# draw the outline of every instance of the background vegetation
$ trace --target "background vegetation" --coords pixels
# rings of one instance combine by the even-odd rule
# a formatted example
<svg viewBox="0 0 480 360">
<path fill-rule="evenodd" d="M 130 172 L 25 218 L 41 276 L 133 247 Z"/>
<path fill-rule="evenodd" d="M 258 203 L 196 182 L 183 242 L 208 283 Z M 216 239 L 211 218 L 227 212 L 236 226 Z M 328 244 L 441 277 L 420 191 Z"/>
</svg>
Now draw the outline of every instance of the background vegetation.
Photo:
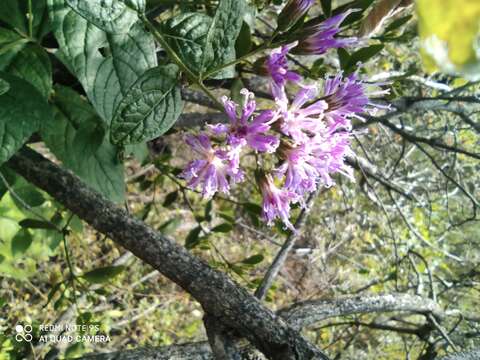
<svg viewBox="0 0 480 360">
<path fill-rule="evenodd" d="M 354 51 L 331 51 L 323 56 L 291 57 L 292 64 L 308 79 L 321 82 L 326 74 L 352 70 L 359 60 L 364 63 L 362 73 L 372 81 L 389 82 L 391 97 L 380 101 L 391 104 L 391 110 L 355 124 L 355 184 L 338 176 L 336 186 L 321 191 L 313 204 L 295 246 L 265 300 L 268 306 L 276 311 L 300 300 L 398 293 L 417 295 L 436 303 L 441 310 L 439 317 L 411 312 L 357 314 L 332 318 L 305 329 L 305 335 L 335 359 L 432 359 L 453 351 L 480 346 L 480 228 L 478 221 L 480 170 L 478 83 L 448 73 L 424 73 L 417 27 L 419 19 L 409 1 L 318 1 L 310 17 L 318 17 L 342 6 L 362 9 L 345 20 L 344 35 L 363 35 L 362 45 Z M 3 166 L 0 181 L 0 359 L 49 358 L 74 358 L 90 352 L 100 352 L 145 346 L 158 346 L 206 340 L 201 306 L 176 285 L 96 231 L 49 196 Z M 145 144 L 125 147 L 120 155 L 98 127 L 98 115 L 87 99 L 85 89 L 58 59 L 57 44 L 44 1 L 4 0 L 0 6 L 0 71 L 26 79 L 53 104 L 56 124 L 52 131 L 43 130 L 29 138 L 30 146 L 56 162 L 60 161 L 112 200 L 120 201 L 128 212 L 180 243 L 253 293 L 287 236 L 281 225 L 269 229 L 259 221 L 260 199 L 252 182 L 236 188 L 227 199 L 219 196 L 208 202 L 186 188 L 176 175 L 191 157 L 182 140 L 183 129 L 216 117 L 208 99 L 194 91 L 184 90 L 185 109 L 181 118 L 170 132 Z M 97 324 L 111 340 L 108 344 L 16 342 L 14 325 L 32 323 L 34 336 L 38 340 L 40 324 Z M 236 45 L 237 57 L 250 52 L 269 35 L 282 1 L 250 0 Z M 243 85 L 261 94 L 268 90 L 254 66 L 260 54 L 236 65 L 236 78 L 207 81 L 217 97 L 226 93 L 237 99 Z M 214 14 L 216 1 L 182 1 L 148 0 L 146 13 L 160 24 L 186 10 Z M 41 122 L 43 109 L 39 106 L 28 111 Z M 160 62 L 166 56 L 159 51 Z M 302 211 L 296 208 L 294 218 Z"/>
</svg>

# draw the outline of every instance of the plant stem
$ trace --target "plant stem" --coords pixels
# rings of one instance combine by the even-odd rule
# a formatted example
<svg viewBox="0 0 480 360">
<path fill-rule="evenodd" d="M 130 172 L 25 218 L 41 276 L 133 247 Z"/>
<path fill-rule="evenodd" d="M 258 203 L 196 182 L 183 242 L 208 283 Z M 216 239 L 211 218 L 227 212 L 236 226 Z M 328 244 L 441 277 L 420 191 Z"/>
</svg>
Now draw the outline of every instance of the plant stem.
<svg viewBox="0 0 480 360">
<path fill-rule="evenodd" d="M 67 243 L 67 235 L 65 232 L 63 235 L 63 242 L 66 259 L 70 274 L 70 282 L 72 286 L 73 290 L 73 297 L 75 305 L 76 310 L 78 313 L 78 304 L 76 292 L 76 277 L 71 260 Z"/>
<path fill-rule="evenodd" d="M 74 215 L 75 214 L 71 213 L 65 225 L 62 230 L 63 242 L 66 259 L 70 274 L 70 282 L 72 286 L 73 290 L 73 295 L 75 306 L 77 312 L 78 314 L 78 304 L 76 292 L 76 283 L 75 283 L 77 278 L 74 272 L 74 269 L 72 264 L 68 247 L 67 243 L 67 239 L 68 233 L 69 233 L 68 228 L 72 219 L 73 219 Z"/>
<path fill-rule="evenodd" d="M 277 47 L 278 46 L 282 44 L 282 43 L 273 43 L 274 36 L 272 36 L 271 40 L 258 47 L 258 48 L 232 61 L 225 64 L 223 64 L 211 70 L 202 76 L 205 79 L 222 70 L 230 66 L 235 65 L 255 55 L 271 48 Z"/>
<path fill-rule="evenodd" d="M 241 62 L 249 58 L 250 57 L 268 49 L 268 47 L 264 45 L 263 45 L 249 53 L 238 58 L 232 61 L 225 64 L 223 64 L 209 71 L 205 74 L 203 76 L 204 80 L 205 79 L 222 70 L 229 67 Z"/>
<path fill-rule="evenodd" d="M 28 21 L 29 37 L 32 38 L 33 38 L 33 17 L 32 4 L 32 0 L 28 0 Z"/>
<path fill-rule="evenodd" d="M 203 92 L 214 101 L 219 110 L 223 110 L 223 106 L 218 100 L 218 99 L 203 83 L 183 62 L 176 53 L 170 46 L 163 36 L 153 25 L 146 17 L 144 14 L 139 14 L 140 19 L 143 23 L 150 31 L 155 38 L 161 45 L 164 49 L 169 57 L 174 63 L 178 65 L 181 70 L 185 73 L 190 80 L 200 87 Z"/>
</svg>

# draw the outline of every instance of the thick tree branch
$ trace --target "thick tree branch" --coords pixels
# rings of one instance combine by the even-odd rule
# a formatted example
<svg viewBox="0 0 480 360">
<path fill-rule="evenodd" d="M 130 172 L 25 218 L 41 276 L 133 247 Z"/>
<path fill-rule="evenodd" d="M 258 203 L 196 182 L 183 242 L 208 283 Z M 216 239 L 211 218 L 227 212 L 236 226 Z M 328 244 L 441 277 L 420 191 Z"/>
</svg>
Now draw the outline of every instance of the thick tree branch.
<svg viewBox="0 0 480 360">
<path fill-rule="evenodd" d="M 460 352 L 443 357 L 438 360 L 476 360 L 480 359 L 480 349 L 474 349 L 470 351 Z"/>
<path fill-rule="evenodd" d="M 432 314 L 439 317 L 444 317 L 445 315 L 435 302 L 415 295 L 403 294 L 391 294 L 387 295 L 377 295 L 349 297 L 335 300 L 316 300 L 299 303 L 279 311 L 277 314 L 283 317 L 290 324 L 300 329 L 311 325 L 315 323 L 332 317 L 379 312 L 407 312 L 423 314 Z M 212 359 L 206 355 L 211 354 L 210 350 L 205 351 L 206 342 L 200 342 L 186 345 L 187 352 L 183 352 L 187 357 L 179 356 L 175 359 L 182 360 Z M 141 357 L 133 357 L 137 350 L 139 355 L 143 355 L 142 349 L 123 352 L 119 352 L 108 354 L 100 354 L 83 357 L 82 360 L 107 360 L 116 359 L 123 360 L 144 359 Z M 177 351 L 185 345 L 172 345 L 174 346 L 160 347 L 153 349 L 147 349 L 150 352 L 156 351 L 156 357 L 145 357 L 146 360 L 157 359 L 162 360 L 166 358 L 164 354 L 169 354 L 173 351 Z M 123 357 L 125 353 L 129 353 L 131 357 Z M 195 348 L 195 344 L 198 344 L 198 349 Z"/>
<path fill-rule="evenodd" d="M 197 343 L 192 343 L 154 348 L 149 348 L 147 347 L 130 350 L 100 354 L 87 355 L 81 358 L 83 360 L 169 360 L 174 359 L 205 360 L 209 360 L 213 359 L 209 344 L 208 342 L 195 342 Z"/>
<path fill-rule="evenodd" d="M 31 149 L 24 148 L 7 163 L 9 167 L 46 192 L 98 231 L 107 235 L 119 245 L 127 249 L 187 291 L 199 302 L 207 313 L 213 314 L 225 325 L 233 329 L 246 338 L 269 358 L 274 359 L 329 359 L 322 352 L 309 343 L 296 331 L 290 327 L 245 290 L 236 284 L 224 274 L 211 268 L 202 260 L 192 255 L 188 251 L 152 229 L 139 220 L 134 218 L 95 191 L 86 186 L 81 180 L 70 172 L 61 168 Z"/>
<path fill-rule="evenodd" d="M 440 315 L 441 311 L 437 304 L 432 301 L 418 296 L 414 296 L 406 294 L 392 294 L 388 295 L 358 296 L 335 300 L 318 300 L 301 302 L 279 312 L 279 315 L 283 317 L 290 325 L 297 329 L 309 326 L 315 323 L 332 317 L 356 314 L 363 314 L 377 312 L 388 312 L 397 311 Z"/>
</svg>

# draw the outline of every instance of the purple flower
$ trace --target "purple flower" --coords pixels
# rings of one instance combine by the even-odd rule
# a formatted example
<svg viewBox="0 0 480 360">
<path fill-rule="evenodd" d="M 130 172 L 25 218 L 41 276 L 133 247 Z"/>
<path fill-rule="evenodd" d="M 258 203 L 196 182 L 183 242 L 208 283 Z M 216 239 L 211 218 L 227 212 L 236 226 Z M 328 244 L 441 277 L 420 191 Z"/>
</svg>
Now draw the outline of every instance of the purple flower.
<svg viewBox="0 0 480 360">
<path fill-rule="evenodd" d="M 287 53 L 299 43 L 295 42 L 290 44 L 274 49 L 268 57 L 266 61 L 266 66 L 268 74 L 271 76 L 275 84 L 279 86 L 284 86 L 288 80 L 297 83 L 302 79 L 300 75 L 295 72 L 288 70 Z"/>
<path fill-rule="evenodd" d="M 294 53 L 302 55 L 323 54 L 328 50 L 334 48 L 343 48 L 354 44 L 358 42 L 358 39 L 353 37 L 349 38 L 338 38 L 334 37 L 340 32 L 340 26 L 344 19 L 350 14 L 359 10 L 356 9 L 352 9 L 343 13 L 327 19 L 320 23 L 307 26 L 301 30 L 302 34 L 302 38 L 299 40 L 299 44 L 293 51 Z"/>
<path fill-rule="evenodd" d="M 193 189 L 200 185 L 203 197 L 210 198 L 218 191 L 225 193 L 229 193 L 229 181 L 227 177 L 236 182 L 241 181 L 243 176 L 242 172 L 234 162 L 230 153 L 226 151 L 212 147 L 209 137 L 205 134 L 200 134 L 197 136 L 187 135 L 185 139 L 187 143 L 200 158 L 189 163 L 180 176 L 188 181 L 187 186 Z"/>
<path fill-rule="evenodd" d="M 309 145 L 311 153 L 311 157 L 309 162 L 317 171 L 321 182 L 324 186 L 329 187 L 335 184 L 330 174 L 341 173 L 354 182 L 353 169 L 344 162 L 347 155 L 353 155 L 350 142 L 351 137 L 351 133 L 346 131 L 336 131 L 331 127 L 325 126 L 323 130 L 310 140 Z"/>
<path fill-rule="evenodd" d="M 281 12 L 278 17 L 278 25 L 277 29 L 280 31 L 284 31 L 288 29 L 292 26 L 304 16 L 308 11 L 313 4 L 314 4 L 315 0 L 290 0 L 285 6 Z"/>
<path fill-rule="evenodd" d="M 337 76 L 326 79 L 324 87 L 324 95 L 322 99 L 328 104 L 328 108 L 325 112 L 325 117 L 331 124 L 335 124 L 337 127 L 341 126 L 348 129 L 351 127 L 349 119 L 353 117 L 364 120 L 360 114 L 365 113 L 373 113 L 380 108 L 387 108 L 389 107 L 373 103 L 369 100 L 371 96 L 382 95 L 388 94 L 390 90 L 381 90 L 372 92 L 367 90 L 367 85 L 358 78 L 358 74 L 355 72 L 344 78 L 341 72 Z M 374 86 L 382 85 L 381 83 Z"/>
<path fill-rule="evenodd" d="M 286 189 L 281 189 L 276 186 L 272 177 L 270 174 L 265 174 L 259 180 L 259 184 L 263 198 L 262 204 L 263 216 L 268 225 L 271 225 L 274 220 L 278 218 L 290 229 L 295 232 L 296 230 L 289 220 L 290 204 L 295 202 L 298 200 L 298 196 L 293 192 Z"/>
<path fill-rule="evenodd" d="M 283 162 L 279 167 L 275 169 L 275 173 L 277 176 L 281 176 L 285 175 L 285 181 L 284 185 L 286 189 L 294 192 L 299 195 L 303 195 L 308 192 L 312 192 L 316 190 L 317 182 L 319 177 L 319 173 L 315 166 L 315 160 L 311 153 L 311 149 L 308 142 L 306 143 L 295 146 L 291 145 L 283 141 L 278 150 L 278 153 Z"/>
<path fill-rule="evenodd" d="M 279 119 L 280 129 L 282 133 L 290 137 L 297 143 L 305 142 L 308 138 L 310 134 L 314 134 L 320 126 L 324 111 L 328 105 L 323 101 L 316 101 L 304 107 L 307 102 L 315 100 L 318 91 L 316 86 L 303 86 L 298 92 L 291 104 L 289 102 L 284 87 L 279 87 L 272 83 L 272 94 L 274 95 Z"/>
<path fill-rule="evenodd" d="M 244 105 L 240 117 L 236 111 L 237 104 L 224 96 L 222 100 L 227 114 L 230 119 L 230 125 L 221 124 L 210 127 L 215 134 L 227 134 L 227 142 L 234 148 L 240 149 L 246 145 L 257 151 L 271 153 L 275 151 L 279 144 L 279 140 L 276 136 L 267 134 L 271 126 L 270 124 L 276 120 L 274 112 L 269 110 L 263 111 L 251 121 L 248 121 L 253 114 L 256 108 L 256 103 L 253 97 L 254 95 L 246 89 L 242 89 L 241 92 L 245 97 Z"/>
</svg>

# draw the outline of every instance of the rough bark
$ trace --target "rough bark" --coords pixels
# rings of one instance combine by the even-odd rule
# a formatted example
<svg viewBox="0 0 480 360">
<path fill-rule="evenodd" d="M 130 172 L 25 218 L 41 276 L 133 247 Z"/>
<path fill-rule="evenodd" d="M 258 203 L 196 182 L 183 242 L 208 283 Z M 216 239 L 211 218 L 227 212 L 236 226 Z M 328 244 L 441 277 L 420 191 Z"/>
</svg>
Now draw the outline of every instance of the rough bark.
<svg viewBox="0 0 480 360">
<path fill-rule="evenodd" d="M 70 172 L 60 167 L 29 148 L 24 148 L 8 162 L 8 166 L 29 181 L 46 192 L 101 233 L 108 235 L 111 239 L 153 267 L 180 286 L 195 298 L 208 314 L 214 314 L 224 325 L 233 329 L 246 338 L 269 358 L 274 359 L 329 359 L 326 355 L 307 341 L 296 331 L 264 306 L 244 289 L 236 284 L 224 274 L 211 268 L 207 263 L 191 254 L 185 249 L 149 227 L 141 221 L 130 216 L 125 211 L 106 199 L 100 194 L 86 186 L 80 179 Z"/>
<path fill-rule="evenodd" d="M 333 300 L 316 300 L 299 303 L 278 312 L 281 316 L 285 316 L 287 321 L 293 321 L 290 325 L 296 324 L 300 329 L 314 324 L 308 314 L 312 314 L 316 322 L 328 319 L 334 317 L 358 314 L 378 312 L 407 312 L 423 314 L 433 314 L 438 317 L 446 316 L 441 311 L 437 304 L 431 300 L 423 298 L 419 296 L 406 294 L 390 294 L 386 295 L 369 295 L 354 297 L 349 297 Z M 182 357 L 174 358 L 178 360 L 214 359 L 209 348 L 205 349 L 207 342 L 199 342 L 197 343 L 188 344 L 188 351 L 182 352 Z M 139 359 L 144 359 L 141 357 L 134 358 L 135 351 L 130 351 L 132 358 L 123 358 L 124 352 L 117 352 L 109 354 L 99 354 L 95 356 L 91 356 L 83 357 L 82 360 L 103 360 L 118 359 L 122 360 Z M 147 350 L 157 352 L 158 359 L 163 359 L 163 353 L 169 353 L 174 349 L 183 345 L 175 345 L 167 347 L 160 347 Z M 147 360 L 157 358 L 146 357 Z M 144 352 L 138 352 L 140 356 Z M 115 355 L 118 357 L 106 357 Z M 198 343 L 198 348 L 194 347 Z"/>
<path fill-rule="evenodd" d="M 236 343 L 237 337 L 231 329 L 227 328 L 214 316 L 207 314 L 203 320 L 211 350 L 214 355 L 214 358 L 218 360 L 242 360 L 241 352 Z"/>
<path fill-rule="evenodd" d="M 279 315 L 283 317 L 290 325 L 297 329 L 309 326 L 326 319 L 338 316 L 343 316 L 362 313 L 384 312 L 397 311 L 430 314 L 441 316 L 441 311 L 438 305 L 433 301 L 418 296 L 414 296 L 406 294 L 392 294 L 390 295 L 359 296 L 333 300 L 317 300 L 298 303 L 287 309 L 280 311 Z"/>
<path fill-rule="evenodd" d="M 480 349 L 473 349 L 473 350 L 462 352 L 460 352 L 443 357 L 438 360 L 476 360 L 480 359 Z"/>
<path fill-rule="evenodd" d="M 176 345 L 154 348 L 144 348 L 101 354 L 89 355 L 82 357 L 82 360 L 178 360 L 182 359 L 197 360 L 209 360 L 213 359 L 209 344 L 208 342 L 198 342 L 188 344 Z"/>
</svg>

